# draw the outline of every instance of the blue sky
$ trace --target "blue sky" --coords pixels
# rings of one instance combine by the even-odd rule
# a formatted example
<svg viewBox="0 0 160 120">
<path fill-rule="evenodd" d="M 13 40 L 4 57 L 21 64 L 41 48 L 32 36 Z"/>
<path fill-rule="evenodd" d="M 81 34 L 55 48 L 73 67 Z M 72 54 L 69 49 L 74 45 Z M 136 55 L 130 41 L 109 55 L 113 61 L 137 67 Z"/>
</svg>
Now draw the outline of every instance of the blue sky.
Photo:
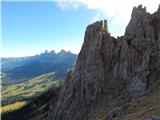
<svg viewBox="0 0 160 120">
<path fill-rule="evenodd" d="M 47 49 L 48 50 L 54 50 L 59 51 L 60 49 L 64 49 L 73 51 L 74 53 L 78 53 L 79 50 L 83 41 L 83 38 L 86 25 L 90 22 L 91 18 L 94 16 L 94 12 L 87 10 L 84 8 L 74 11 L 64 11 L 57 7 L 55 3 L 53 2 L 6 2 L 2 3 L 2 34 L 3 34 L 2 38 L 3 52 L 3 56 L 26 56 L 36 54 L 42 52 Z"/>
<path fill-rule="evenodd" d="M 84 34 L 87 25 L 97 20 L 107 18 L 109 25 L 109 30 L 112 36 L 123 35 L 126 25 L 130 18 L 130 14 L 132 9 L 132 7 L 125 13 L 121 14 L 122 10 L 121 8 L 114 9 L 109 6 L 102 6 L 105 4 L 98 4 L 94 2 L 79 0 L 73 2 L 73 0 L 68 0 L 50 1 L 46 2 L 42 1 L 17 1 L 17 2 L 10 0 L 10 2 L 2 2 L 1 6 L 2 10 L 1 16 L 2 24 L 2 51 L 3 49 L 2 57 L 13 57 L 28 56 L 38 54 L 47 50 L 52 50 L 59 51 L 62 49 L 69 50 L 74 53 L 78 53 L 80 49 L 83 42 Z M 135 3 L 136 6 L 139 3 Z M 128 7 L 128 5 L 125 6 Z"/>
</svg>

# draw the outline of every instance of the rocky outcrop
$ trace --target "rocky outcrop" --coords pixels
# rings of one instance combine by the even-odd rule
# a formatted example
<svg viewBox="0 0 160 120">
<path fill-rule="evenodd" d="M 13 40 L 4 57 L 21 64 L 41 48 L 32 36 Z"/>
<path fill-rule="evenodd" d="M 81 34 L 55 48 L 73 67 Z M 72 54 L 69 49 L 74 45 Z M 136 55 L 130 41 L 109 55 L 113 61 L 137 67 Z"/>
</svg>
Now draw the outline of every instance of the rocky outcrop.
<svg viewBox="0 0 160 120">
<path fill-rule="evenodd" d="M 120 101 L 129 101 L 133 98 L 141 96 L 145 94 L 146 89 L 156 81 L 160 80 L 160 16 L 160 12 L 159 10 L 153 14 L 147 13 L 146 8 L 143 8 L 140 4 L 140 6 L 133 8 L 133 10 L 130 22 L 126 28 L 125 35 L 121 37 L 116 39 L 110 35 L 107 29 L 107 21 L 98 21 L 88 26 L 86 30 L 85 35 L 84 42 L 78 57 L 74 70 L 70 71 L 66 79 L 63 87 L 53 115 L 49 120 L 86 120 L 93 114 L 104 106 L 109 105 L 112 101 L 117 99 Z"/>
<path fill-rule="evenodd" d="M 108 120 L 112 120 L 112 118 L 116 117 L 120 117 L 125 115 L 125 111 L 124 108 L 120 107 L 116 107 L 111 111 L 109 112 L 106 119 Z"/>
</svg>

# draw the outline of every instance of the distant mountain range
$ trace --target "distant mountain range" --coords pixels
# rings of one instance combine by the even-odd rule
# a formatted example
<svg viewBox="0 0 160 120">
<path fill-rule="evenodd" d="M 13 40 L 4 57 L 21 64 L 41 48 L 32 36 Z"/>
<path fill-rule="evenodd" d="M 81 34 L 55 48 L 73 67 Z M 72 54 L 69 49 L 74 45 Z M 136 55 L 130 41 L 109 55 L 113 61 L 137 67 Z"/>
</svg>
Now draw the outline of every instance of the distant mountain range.
<svg viewBox="0 0 160 120">
<path fill-rule="evenodd" d="M 63 79 L 68 71 L 70 69 L 74 66 L 77 56 L 77 55 L 72 53 L 69 51 L 62 50 L 58 53 L 57 53 L 54 51 L 49 51 L 51 52 L 45 51 L 45 52 L 38 55 L 27 57 L 23 57 L 5 58 L 1 58 L 1 72 L 2 84 L 3 86 L 8 85 L 20 83 L 28 80 L 43 74 L 51 72 L 54 72 L 53 80 Z"/>
</svg>

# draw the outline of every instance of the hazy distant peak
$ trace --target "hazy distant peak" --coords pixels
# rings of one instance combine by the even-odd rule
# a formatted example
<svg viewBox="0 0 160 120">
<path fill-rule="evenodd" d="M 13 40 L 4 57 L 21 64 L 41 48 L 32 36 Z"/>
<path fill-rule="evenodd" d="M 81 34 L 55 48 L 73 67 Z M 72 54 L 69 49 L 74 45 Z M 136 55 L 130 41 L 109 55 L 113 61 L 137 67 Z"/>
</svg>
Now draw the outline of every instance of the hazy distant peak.
<svg viewBox="0 0 160 120">
<path fill-rule="evenodd" d="M 49 53 L 56 54 L 55 50 L 51 50 L 51 52 Z"/>
<path fill-rule="evenodd" d="M 59 53 L 60 54 L 66 54 L 67 52 L 67 50 L 66 52 L 63 48 Z"/>
</svg>

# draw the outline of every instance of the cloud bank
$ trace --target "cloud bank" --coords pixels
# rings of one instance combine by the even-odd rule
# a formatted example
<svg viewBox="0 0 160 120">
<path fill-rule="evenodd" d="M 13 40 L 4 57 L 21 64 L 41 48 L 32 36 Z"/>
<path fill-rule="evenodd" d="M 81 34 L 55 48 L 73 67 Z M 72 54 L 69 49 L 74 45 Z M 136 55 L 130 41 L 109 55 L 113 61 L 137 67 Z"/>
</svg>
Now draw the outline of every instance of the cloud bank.
<svg viewBox="0 0 160 120">
<path fill-rule="evenodd" d="M 125 27 L 117 33 L 118 34 L 113 36 L 118 36 L 116 35 L 121 34 L 125 31 L 124 30 L 130 19 L 131 13 L 134 6 L 137 6 L 141 4 L 144 6 L 146 6 L 148 12 L 152 13 L 158 9 L 158 4 L 159 6 L 160 2 L 159 0 L 59 0 L 55 2 L 57 2 L 57 6 L 61 8 L 63 10 L 75 10 L 80 8 L 80 6 L 84 6 L 91 10 L 93 10 L 97 11 L 97 14 L 92 18 L 93 22 L 101 19 L 106 18 L 111 26 L 119 25 L 121 26 L 125 25 Z"/>
</svg>

